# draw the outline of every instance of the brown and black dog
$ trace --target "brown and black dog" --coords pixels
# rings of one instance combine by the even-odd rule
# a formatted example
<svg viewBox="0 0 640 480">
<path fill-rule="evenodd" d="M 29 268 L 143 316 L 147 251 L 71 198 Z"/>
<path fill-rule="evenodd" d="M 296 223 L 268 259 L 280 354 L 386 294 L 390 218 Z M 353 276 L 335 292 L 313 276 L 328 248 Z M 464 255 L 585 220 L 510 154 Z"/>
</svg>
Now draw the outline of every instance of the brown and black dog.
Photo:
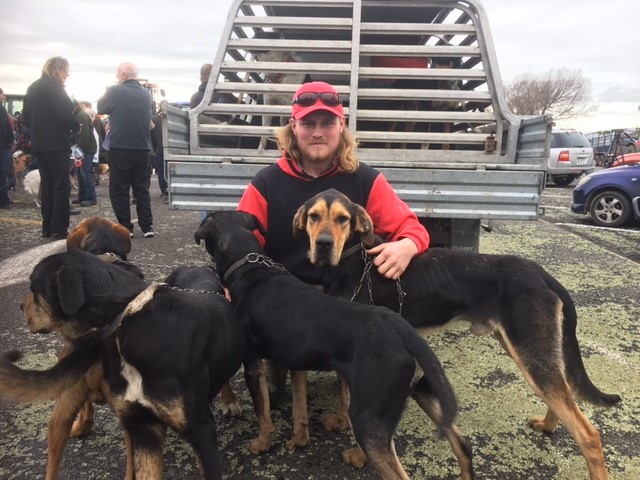
<svg viewBox="0 0 640 480">
<path fill-rule="evenodd" d="M 179 433 L 196 451 L 203 478 L 217 480 L 223 477 L 217 446 L 217 435 L 209 404 L 225 383 L 238 369 L 244 359 L 245 336 L 234 310 L 222 294 L 187 291 L 163 284 L 148 285 L 136 274 L 83 251 L 73 251 L 53 255 L 42 260 L 31 273 L 31 292 L 22 305 L 30 329 L 35 332 L 56 332 L 71 340 L 68 354 L 49 370 L 38 372 L 22 370 L 9 362 L 17 357 L 13 354 L 0 357 L 0 396 L 19 401 L 57 400 L 52 419 L 64 420 L 67 432 L 75 415 L 88 397 L 83 382 L 92 368 L 103 370 L 103 394 L 115 411 L 126 433 L 128 454 L 127 479 L 162 478 L 163 446 L 167 426 Z"/>
<path fill-rule="evenodd" d="M 343 451 L 343 460 L 360 468 L 368 459 L 381 477 L 387 480 L 409 480 L 394 449 L 393 435 L 409 396 L 438 424 L 441 432 L 450 443 L 459 462 L 462 479 L 469 480 L 473 478 L 471 450 L 453 422 L 457 411 L 455 396 L 439 361 L 427 344 L 401 317 L 387 309 L 347 302 L 327 295 L 289 274 L 265 255 L 252 231 L 263 228 L 252 214 L 235 211 L 222 211 L 208 215 L 194 235 L 198 243 L 204 240 L 208 252 L 214 259 L 227 287 L 240 318 L 247 331 L 247 349 L 258 357 L 272 360 L 283 367 L 298 372 L 309 370 L 338 371 L 348 383 L 350 398 L 348 413 L 358 447 Z M 297 375 L 293 382 L 294 436 L 287 447 L 309 444 L 306 377 Z M 259 391 L 254 384 L 249 387 L 259 417 L 260 435 L 264 450 L 270 448 L 273 431 L 265 382 L 261 382 Z"/>
<path fill-rule="evenodd" d="M 600 435 L 576 404 L 575 396 L 595 405 L 608 407 L 620 402 L 620 396 L 601 392 L 591 381 L 584 368 L 576 335 L 577 316 L 575 306 L 567 290 L 553 277 L 534 262 L 513 255 L 488 255 L 434 248 L 413 259 L 398 284 L 379 275 L 375 267 L 370 269 L 369 279 L 364 274 L 366 261 L 363 249 L 374 244 L 373 225 L 367 211 L 334 189 L 317 194 L 298 209 L 293 222 L 294 235 L 308 235 L 310 239 L 309 257 L 311 262 L 323 270 L 325 291 L 331 295 L 384 306 L 399 312 L 414 328 L 437 328 L 455 320 L 464 320 L 470 323 L 473 334 L 493 334 L 518 366 L 532 389 L 548 406 L 547 416 L 530 419 L 530 426 L 539 431 L 552 433 L 561 421 L 566 426 L 578 444 L 587 463 L 591 479 L 607 479 L 607 473 Z"/>
</svg>

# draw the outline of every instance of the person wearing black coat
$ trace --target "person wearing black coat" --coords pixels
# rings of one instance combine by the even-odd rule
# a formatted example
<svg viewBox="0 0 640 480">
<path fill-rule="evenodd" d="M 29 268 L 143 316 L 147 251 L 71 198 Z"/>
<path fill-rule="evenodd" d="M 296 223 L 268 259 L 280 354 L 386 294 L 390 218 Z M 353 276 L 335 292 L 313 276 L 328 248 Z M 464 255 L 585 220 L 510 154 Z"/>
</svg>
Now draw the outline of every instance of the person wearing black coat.
<svg viewBox="0 0 640 480">
<path fill-rule="evenodd" d="M 79 131 L 80 125 L 74 114 L 74 105 L 64 89 L 64 83 L 69 74 L 69 63 L 64 57 L 52 57 L 46 61 L 40 78 L 29 86 L 24 99 L 23 114 L 24 124 L 31 130 L 32 152 L 39 160 L 42 224 L 42 238 L 65 239 L 68 233 L 70 209 L 69 200 L 71 189 L 70 174 L 70 138 L 72 134 Z"/>
</svg>

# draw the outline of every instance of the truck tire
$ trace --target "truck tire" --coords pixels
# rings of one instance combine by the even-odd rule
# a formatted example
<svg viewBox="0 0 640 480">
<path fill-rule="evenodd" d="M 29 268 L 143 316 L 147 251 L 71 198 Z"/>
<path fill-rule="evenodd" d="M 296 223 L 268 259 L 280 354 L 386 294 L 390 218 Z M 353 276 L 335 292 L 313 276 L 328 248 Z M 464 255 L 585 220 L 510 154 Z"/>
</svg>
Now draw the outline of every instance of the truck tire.
<svg viewBox="0 0 640 480">
<path fill-rule="evenodd" d="M 593 199 L 589 208 L 590 215 L 593 221 L 599 226 L 612 227 L 618 227 L 623 225 L 628 221 L 631 216 L 631 203 L 625 194 L 615 190 L 599 192 Z"/>
</svg>

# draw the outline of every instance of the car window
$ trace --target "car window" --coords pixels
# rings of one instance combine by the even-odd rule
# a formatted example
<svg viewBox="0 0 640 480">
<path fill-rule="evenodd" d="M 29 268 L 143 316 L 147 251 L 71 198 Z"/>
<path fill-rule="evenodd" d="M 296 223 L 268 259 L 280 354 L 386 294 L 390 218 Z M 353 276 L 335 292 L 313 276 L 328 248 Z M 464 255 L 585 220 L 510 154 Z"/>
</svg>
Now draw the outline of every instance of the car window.
<svg viewBox="0 0 640 480">
<path fill-rule="evenodd" d="M 550 148 L 591 148 L 591 145 L 588 139 L 583 135 L 579 133 L 575 132 L 560 132 L 556 133 L 553 133 Z"/>
</svg>

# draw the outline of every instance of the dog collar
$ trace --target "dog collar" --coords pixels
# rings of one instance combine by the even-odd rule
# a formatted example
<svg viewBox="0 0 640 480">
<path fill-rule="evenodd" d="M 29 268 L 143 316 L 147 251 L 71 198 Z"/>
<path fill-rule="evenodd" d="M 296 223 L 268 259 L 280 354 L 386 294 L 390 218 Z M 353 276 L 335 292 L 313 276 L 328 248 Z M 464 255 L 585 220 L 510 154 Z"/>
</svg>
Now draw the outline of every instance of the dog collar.
<svg viewBox="0 0 640 480">
<path fill-rule="evenodd" d="M 100 339 L 105 339 L 111 336 L 120 326 L 125 317 L 132 315 L 140 311 L 147 303 L 151 301 L 157 289 L 161 286 L 166 285 L 165 283 L 153 283 L 135 297 L 113 321 L 104 327 L 93 329 L 84 334 L 82 338 L 84 342 L 91 333 L 98 332 Z"/>
<path fill-rule="evenodd" d="M 229 277 L 237 270 L 246 264 L 262 264 L 270 268 L 275 268 L 279 270 L 283 273 L 289 273 L 284 266 L 276 262 L 267 256 L 259 253 L 248 253 L 246 256 L 235 262 L 227 269 L 223 276 L 223 282 L 226 284 Z"/>
</svg>

